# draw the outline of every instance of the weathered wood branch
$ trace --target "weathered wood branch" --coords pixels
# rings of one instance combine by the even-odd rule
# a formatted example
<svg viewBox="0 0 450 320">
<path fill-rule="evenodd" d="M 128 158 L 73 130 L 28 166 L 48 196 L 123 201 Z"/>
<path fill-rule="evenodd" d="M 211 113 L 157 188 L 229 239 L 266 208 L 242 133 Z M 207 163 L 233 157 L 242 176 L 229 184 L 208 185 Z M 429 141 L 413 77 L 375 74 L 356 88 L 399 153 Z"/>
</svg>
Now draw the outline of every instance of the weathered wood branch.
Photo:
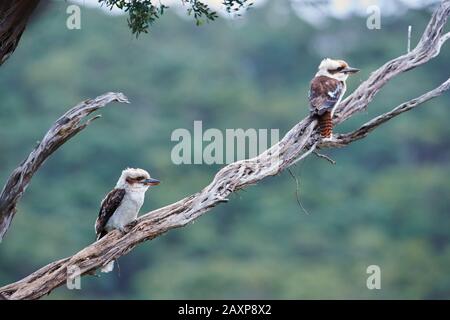
<svg viewBox="0 0 450 320">
<path fill-rule="evenodd" d="M 444 0 L 435 11 L 429 22 L 416 47 L 408 53 L 387 62 L 383 66 L 372 73 L 369 78 L 365 81 L 349 96 L 342 102 L 335 112 L 334 123 L 340 123 L 346 120 L 356 112 L 364 110 L 381 88 L 390 80 L 401 73 L 412 69 L 427 62 L 439 54 L 442 46 L 450 37 L 450 32 L 444 35 L 443 33 L 447 20 L 450 14 L 450 0 Z"/>
<path fill-rule="evenodd" d="M 123 102 L 129 102 L 123 94 L 110 92 L 91 100 L 87 100 L 82 102 L 68 111 L 55 122 L 39 143 L 28 156 L 12 173 L 8 179 L 0 195 L 0 242 L 1 242 L 10 225 L 13 218 L 16 212 L 16 207 L 34 174 L 51 154 L 71 138 L 84 129 L 94 120 L 99 116 L 94 117 L 83 123 L 82 120 L 97 110 L 114 101 Z"/>
<path fill-rule="evenodd" d="M 368 134 L 382 124 L 399 115 L 404 112 L 409 111 L 432 99 L 441 95 L 446 91 L 450 90 L 450 78 L 443 83 L 438 87 L 416 98 L 403 103 L 398 106 L 390 111 L 383 114 L 367 122 L 360 127 L 356 130 L 349 133 L 337 135 L 335 139 L 329 143 L 327 143 L 327 147 L 339 147 L 347 145 L 352 142 L 365 138 Z"/>
<path fill-rule="evenodd" d="M 4 63 L 15 50 L 24 31 L 30 17 L 36 8 L 40 1 L 41 0 L 2 0 L 0 3 L 0 65 Z"/>
<path fill-rule="evenodd" d="M 322 142 L 316 131 L 318 121 L 308 116 L 291 129 L 280 142 L 255 158 L 240 161 L 227 165 L 218 172 L 211 183 L 199 192 L 170 205 L 150 212 L 142 216 L 125 232 L 115 231 L 71 256 L 52 263 L 40 269 L 21 280 L 0 288 L 0 294 L 9 299 L 37 299 L 50 292 L 55 288 L 65 283 L 70 276 L 67 271 L 75 266 L 79 268 L 81 274 L 90 274 L 110 261 L 124 255 L 141 243 L 154 238 L 172 229 L 182 227 L 196 219 L 216 205 L 228 201 L 229 194 L 275 175 L 311 154 L 318 147 L 334 146 Z M 366 108 L 381 88 L 393 77 L 428 61 L 439 54 L 442 45 L 450 36 L 441 34 L 450 12 L 450 0 L 444 0 L 434 13 L 417 47 L 409 53 L 390 61 L 377 70 L 350 95 L 341 105 L 334 119 L 335 123 L 341 123 L 357 112 Z M 345 135 L 338 135 L 336 141 L 342 143 L 337 146 L 345 145 L 342 140 L 348 143 L 355 141 L 383 123 L 402 113 L 412 109 L 449 89 L 447 81 L 441 86 L 418 98 L 401 105 L 390 112 L 374 119 L 353 133 Z"/>
</svg>

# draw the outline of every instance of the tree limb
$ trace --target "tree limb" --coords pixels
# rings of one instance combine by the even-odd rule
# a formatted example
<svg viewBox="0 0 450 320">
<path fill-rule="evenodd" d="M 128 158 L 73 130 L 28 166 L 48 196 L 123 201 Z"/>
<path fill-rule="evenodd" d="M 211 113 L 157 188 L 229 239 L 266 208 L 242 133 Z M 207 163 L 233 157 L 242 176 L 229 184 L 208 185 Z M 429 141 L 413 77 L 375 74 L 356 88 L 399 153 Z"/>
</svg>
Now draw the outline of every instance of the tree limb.
<svg viewBox="0 0 450 320">
<path fill-rule="evenodd" d="M 0 65 L 4 63 L 15 50 L 23 33 L 31 15 L 34 11 L 40 0 L 2 0 L 0 3 Z"/>
<path fill-rule="evenodd" d="M 21 280 L 0 288 L 0 294 L 9 299 L 38 299 L 66 282 L 69 276 L 67 270 L 74 266 L 79 268 L 81 274 L 90 274 L 110 261 L 126 254 L 140 243 L 154 238 L 172 229 L 185 226 L 215 206 L 228 200 L 228 196 L 233 192 L 275 175 L 311 154 L 318 147 L 334 146 L 322 142 L 317 131 L 317 120 L 307 117 L 289 131 L 281 141 L 255 158 L 234 162 L 221 169 L 215 176 L 212 182 L 201 191 L 172 204 L 143 215 L 125 232 L 115 231 L 108 233 L 105 237 L 83 249 L 74 255 L 52 263 L 40 269 Z M 442 45 L 450 36 L 441 34 L 450 12 L 450 0 L 443 0 L 434 13 L 417 47 L 407 54 L 390 61 L 377 70 L 350 95 L 340 106 L 334 119 L 334 123 L 341 123 L 357 112 L 366 108 L 378 91 L 393 77 L 428 61 L 439 54 Z M 418 98 L 401 105 L 390 112 L 374 119 L 361 128 L 347 135 L 340 135 L 334 140 L 352 142 L 397 115 L 412 109 L 428 100 L 441 94 L 449 88 L 447 81 L 441 86 Z"/>
<path fill-rule="evenodd" d="M 334 117 L 334 123 L 337 124 L 346 120 L 356 112 L 364 110 L 381 88 L 390 80 L 401 73 L 412 69 L 427 62 L 439 54 L 442 46 L 450 37 L 450 32 L 443 34 L 444 29 L 450 12 L 450 0 L 443 0 L 433 14 L 419 42 L 415 48 L 406 54 L 391 60 L 372 73 L 369 78 L 365 81 L 349 96 L 337 107 Z"/>
<path fill-rule="evenodd" d="M 438 87 L 424 94 L 417 98 L 408 101 L 401 104 L 392 110 L 381 115 L 365 123 L 361 127 L 354 131 L 349 133 L 337 135 L 336 139 L 325 146 L 329 147 L 341 147 L 347 145 L 352 142 L 365 138 L 369 133 L 382 124 L 404 112 L 408 111 L 415 108 L 419 106 L 423 103 L 428 101 L 442 94 L 450 88 L 450 78 L 443 83 Z"/>
<path fill-rule="evenodd" d="M 68 111 L 55 122 L 39 143 L 23 162 L 14 170 L 8 179 L 0 195 L 0 242 L 1 242 L 10 225 L 13 218 L 16 212 L 16 207 L 34 174 L 51 154 L 67 141 L 85 128 L 94 120 L 99 116 L 94 117 L 83 123 L 80 122 L 92 113 L 113 101 L 124 102 L 128 103 L 127 99 L 123 94 L 110 92 L 91 100 L 87 100 L 82 102 Z"/>
</svg>

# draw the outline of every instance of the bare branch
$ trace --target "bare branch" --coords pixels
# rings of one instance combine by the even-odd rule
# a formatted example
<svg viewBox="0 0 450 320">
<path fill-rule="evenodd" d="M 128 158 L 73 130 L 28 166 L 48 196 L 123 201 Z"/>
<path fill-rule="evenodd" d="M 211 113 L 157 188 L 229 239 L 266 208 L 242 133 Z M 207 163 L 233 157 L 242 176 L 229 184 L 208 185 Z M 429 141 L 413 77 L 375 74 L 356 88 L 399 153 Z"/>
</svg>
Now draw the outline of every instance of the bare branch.
<svg viewBox="0 0 450 320">
<path fill-rule="evenodd" d="M 328 156 L 324 154 L 322 154 L 316 151 L 313 152 L 317 157 L 322 158 L 326 160 L 332 164 L 336 164 L 336 161 L 334 160 Z"/>
<path fill-rule="evenodd" d="M 371 74 L 369 78 L 365 81 L 348 97 L 337 108 L 333 120 L 335 124 L 341 123 L 357 112 L 364 110 L 374 97 L 385 84 L 395 76 L 410 70 L 431 60 L 439 54 L 442 46 L 450 37 L 448 34 L 443 34 L 443 30 L 450 14 L 450 0 L 443 0 L 434 13 L 419 42 L 415 48 L 406 54 L 389 61 L 377 70 Z"/>
<path fill-rule="evenodd" d="M 142 216 L 124 234 L 117 230 L 109 233 L 105 237 L 83 249 L 74 255 L 52 263 L 40 269 L 23 279 L 0 288 L 0 294 L 9 299 L 37 299 L 63 284 L 68 278 L 67 270 L 73 266 L 79 267 L 81 274 L 90 274 L 110 261 L 126 254 L 140 243 L 154 238 L 172 229 L 182 227 L 193 221 L 217 205 L 228 200 L 229 194 L 281 172 L 315 151 L 316 147 L 327 147 L 317 132 L 317 121 L 308 116 L 291 129 L 280 142 L 255 158 L 240 161 L 227 165 L 218 172 L 211 183 L 199 192 L 170 205 L 150 212 Z M 383 86 L 393 77 L 428 61 L 438 54 L 442 45 L 449 36 L 441 34 L 450 12 L 450 0 L 443 0 L 434 13 L 418 45 L 410 52 L 387 63 L 377 70 L 348 97 L 339 108 L 334 121 L 340 123 L 366 107 Z M 403 112 L 410 110 L 447 90 L 448 81 L 437 89 L 393 110 L 389 115 L 374 119 L 367 133 L 380 124 Z M 337 139 L 343 139 L 344 135 Z"/>
<path fill-rule="evenodd" d="M 68 275 L 67 271 L 74 265 L 80 269 L 81 274 L 90 274 L 110 261 L 126 254 L 141 242 L 152 239 L 172 229 L 182 227 L 194 220 L 220 203 L 225 202 L 230 194 L 245 187 L 256 183 L 269 176 L 273 176 L 292 165 L 296 160 L 312 152 L 317 142 L 312 143 L 317 122 L 308 117 L 292 128 L 280 142 L 253 159 L 239 161 L 228 165 L 221 169 L 210 184 L 201 191 L 165 207 L 155 210 L 140 217 L 135 225 L 124 234 L 117 230 L 109 233 L 103 238 L 70 257 L 52 263 L 42 268 L 23 279 L 15 283 L 0 288 L 0 294 L 9 299 L 37 299 L 66 282 Z"/>
<path fill-rule="evenodd" d="M 11 223 L 16 211 L 16 205 L 22 196 L 34 174 L 49 156 L 68 140 L 88 126 L 94 120 L 98 118 L 98 115 L 84 123 L 80 122 L 87 116 L 111 102 L 115 101 L 128 103 L 127 98 L 121 93 L 114 93 L 110 92 L 100 96 L 92 100 L 87 100 L 82 102 L 68 111 L 56 121 L 46 134 L 41 141 L 23 162 L 14 170 L 8 179 L 0 195 L 0 242 L 1 242 Z"/>
<path fill-rule="evenodd" d="M 411 110 L 432 99 L 443 94 L 446 91 L 450 89 L 450 78 L 443 83 L 438 87 L 424 94 L 417 98 L 408 101 L 401 104 L 392 110 L 377 117 L 371 120 L 364 124 L 358 129 L 352 132 L 345 134 L 341 134 L 337 136 L 335 140 L 326 144 L 327 147 L 339 147 L 347 145 L 352 142 L 359 140 L 367 136 L 369 133 L 382 124 L 404 112 Z"/>
</svg>

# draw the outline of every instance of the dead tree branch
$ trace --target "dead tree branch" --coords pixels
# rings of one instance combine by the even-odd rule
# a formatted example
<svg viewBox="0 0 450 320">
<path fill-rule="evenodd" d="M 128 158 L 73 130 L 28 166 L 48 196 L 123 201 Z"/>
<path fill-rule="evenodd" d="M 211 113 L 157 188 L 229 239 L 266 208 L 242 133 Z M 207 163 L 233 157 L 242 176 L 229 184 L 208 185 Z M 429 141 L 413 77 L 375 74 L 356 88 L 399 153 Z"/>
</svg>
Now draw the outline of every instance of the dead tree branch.
<svg viewBox="0 0 450 320">
<path fill-rule="evenodd" d="M 9 299 L 37 299 L 50 292 L 67 281 L 69 268 L 77 266 L 82 274 L 92 273 L 112 260 L 124 255 L 140 243 L 154 238 L 172 229 L 185 226 L 215 206 L 226 201 L 231 193 L 275 175 L 311 154 L 316 147 L 341 146 L 359 139 L 381 124 L 406 111 L 410 110 L 449 89 L 448 80 L 441 86 L 418 98 L 401 105 L 385 115 L 374 119 L 353 133 L 338 136 L 334 145 L 322 143 L 316 131 L 317 121 L 308 116 L 290 130 L 281 141 L 255 158 L 240 161 L 227 165 L 218 172 L 211 183 L 199 192 L 170 205 L 150 212 L 142 216 L 124 233 L 113 231 L 99 241 L 92 244 L 73 255 L 45 266 L 21 280 L 0 288 L 0 294 Z M 393 77 L 428 61 L 439 54 L 442 44 L 449 38 L 448 34 L 443 35 L 442 31 L 450 13 L 450 0 L 444 0 L 435 11 L 417 47 L 407 54 L 390 61 L 377 70 L 364 82 L 342 103 L 334 119 L 335 123 L 341 123 L 357 112 L 366 108 L 378 91 Z"/>
<path fill-rule="evenodd" d="M 40 0 L 2 0 L 0 3 L 0 65 L 9 58 L 16 48 L 28 22 L 31 15 L 34 11 Z"/>
<path fill-rule="evenodd" d="M 403 103 L 398 106 L 390 111 L 379 116 L 365 123 L 361 127 L 354 131 L 349 133 L 337 135 L 336 139 L 327 145 L 329 147 L 339 147 L 347 145 L 352 142 L 365 138 L 368 134 L 382 124 L 404 112 L 411 110 L 432 99 L 441 95 L 446 91 L 450 89 L 450 78 L 443 83 L 438 87 L 424 94 L 419 97 Z"/>
<path fill-rule="evenodd" d="M 127 98 L 121 93 L 108 93 L 91 100 L 87 100 L 82 102 L 68 111 L 55 122 L 39 143 L 23 162 L 14 170 L 8 179 L 0 195 L 0 242 L 1 242 L 10 225 L 13 218 L 16 212 L 16 205 L 21 198 L 29 183 L 34 174 L 51 154 L 71 138 L 84 129 L 94 120 L 99 116 L 94 117 L 83 123 L 82 120 L 97 110 L 114 101 L 123 102 L 128 102 Z"/>
<path fill-rule="evenodd" d="M 444 29 L 450 12 L 450 0 L 443 0 L 434 13 L 429 22 L 416 47 L 408 53 L 387 62 L 380 68 L 372 73 L 369 78 L 360 85 L 350 96 L 345 99 L 337 109 L 335 113 L 334 120 L 336 124 L 345 121 L 356 112 L 364 110 L 373 99 L 375 95 L 389 80 L 403 72 L 408 71 L 431 60 L 439 54 L 442 46 L 450 37 L 450 33 L 443 34 Z"/>
</svg>

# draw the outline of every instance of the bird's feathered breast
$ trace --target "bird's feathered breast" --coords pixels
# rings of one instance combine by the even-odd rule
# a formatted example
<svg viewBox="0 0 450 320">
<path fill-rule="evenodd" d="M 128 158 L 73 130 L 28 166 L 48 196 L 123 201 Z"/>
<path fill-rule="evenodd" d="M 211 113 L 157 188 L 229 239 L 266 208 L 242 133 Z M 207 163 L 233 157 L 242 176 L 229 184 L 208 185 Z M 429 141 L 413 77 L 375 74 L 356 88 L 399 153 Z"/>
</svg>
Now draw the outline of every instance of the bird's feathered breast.
<svg viewBox="0 0 450 320">
<path fill-rule="evenodd" d="M 345 86 L 343 82 L 330 77 L 324 76 L 316 76 L 311 82 L 310 90 L 309 93 L 310 111 L 312 115 L 317 115 L 321 116 L 327 111 L 331 111 L 338 102 L 340 98 L 343 94 L 345 90 Z"/>
<path fill-rule="evenodd" d="M 102 201 L 101 206 L 98 217 L 95 224 L 95 228 L 97 237 L 97 240 L 101 238 L 106 234 L 105 227 L 108 221 L 120 205 L 126 193 L 125 189 L 116 188 L 107 194 L 107 195 Z"/>
</svg>

